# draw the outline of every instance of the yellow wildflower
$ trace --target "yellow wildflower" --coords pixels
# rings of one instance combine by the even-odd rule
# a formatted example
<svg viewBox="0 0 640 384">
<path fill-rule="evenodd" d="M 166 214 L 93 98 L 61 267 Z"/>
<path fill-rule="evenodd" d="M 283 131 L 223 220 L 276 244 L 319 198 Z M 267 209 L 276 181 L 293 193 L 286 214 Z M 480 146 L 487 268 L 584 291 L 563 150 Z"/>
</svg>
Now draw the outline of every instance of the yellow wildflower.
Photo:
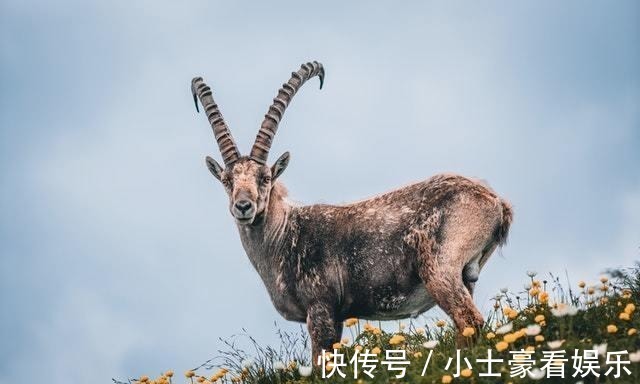
<svg viewBox="0 0 640 384">
<path fill-rule="evenodd" d="M 606 284 L 604 283 L 608 282 L 608 278 L 606 276 L 602 276 L 600 279 L 601 283 Z"/>
<path fill-rule="evenodd" d="M 207 379 L 204 377 L 200 376 L 198 378 L 197 376 L 197 381 L 198 383 L 202 383 Z"/>
<path fill-rule="evenodd" d="M 617 332 L 618 330 L 617 326 L 613 324 L 611 324 L 607 326 L 607 332 L 612 334 Z"/>
<path fill-rule="evenodd" d="M 443 375 L 441 381 L 444 384 L 448 384 L 452 382 L 453 379 L 452 376 L 448 375 Z"/>
<path fill-rule="evenodd" d="M 540 314 L 536 316 L 535 315 L 534 321 L 538 323 L 539 323 L 545 320 L 545 316 L 541 314 Z"/>
<path fill-rule="evenodd" d="M 548 302 L 549 296 L 548 292 L 544 291 L 543 291 L 539 294 L 538 298 L 541 303 L 543 303 L 543 304 Z"/>
<path fill-rule="evenodd" d="M 630 319 L 629 313 L 623 312 L 619 314 L 619 319 L 625 321 L 629 321 Z"/>
<path fill-rule="evenodd" d="M 467 368 L 464 368 L 460 373 L 461 376 L 466 378 L 471 377 L 472 373 L 472 370 Z"/>
<path fill-rule="evenodd" d="M 436 326 L 439 327 L 444 327 L 446 324 L 447 323 L 443 320 L 439 320 L 436 322 Z"/>
<path fill-rule="evenodd" d="M 421 352 L 417 351 L 419 352 L 415 352 L 413 356 L 415 357 L 413 358 L 420 358 L 424 355 L 422 355 L 422 352 Z"/>
<path fill-rule="evenodd" d="M 535 287 L 539 287 L 537 288 L 541 287 L 541 282 L 538 280 L 533 280 L 532 282 L 532 286 Z"/>
<path fill-rule="evenodd" d="M 333 344 L 332 347 L 334 349 L 340 349 L 342 348 L 342 344 L 338 342 L 337 342 Z"/>
<path fill-rule="evenodd" d="M 380 329 L 381 328 L 375 327 L 372 331 L 373 334 L 376 335 L 380 335 L 382 333 Z"/>
<path fill-rule="evenodd" d="M 525 350 L 528 351 L 535 351 L 535 346 L 527 346 Z"/>
<path fill-rule="evenodd" d="M 375 347 L 371 350 L 371 354 L 372 353 L 376 355 L 380 354 L 381 353 L 381 349 L 379 347 Z"/>
<path fill-rule="evenodd" d="M 583 281 L 579 281 L 578 284 L 579 288 L 584 288 L 586 285 L 587 284 Z"/>
<path fill-rule="evenodd" d="M 355 345 L 354 350 L 359 351 L 360 351 L 364 348 L 360 345 Z"/>
<path fill-rule="evenodd" d="M 535 341 L 538 342 L 543 342 L 545 339 L 543 335 L 538 335 L 536 336 L 535 337 Z"/>
<path fill-rule="evenodd" d="M 624 312 L 630 315 L 634 312 L 636 308 L 634 304 L 630 303 L 625 306 Z"/>
<path fill-rule="evenodd" d="M 475 329 L 471 327 L 467 327 L 463 329 L 462 335 L 465 337 L 469 337 L 475 334 Z"/>
<path fill-rule="evenodd" d="M 391 345 L 395 345 L 403 343 L 405 341 L 405 337 L 401 335 L 397 334 L 393 336 L 392 336 L 388 343 Z"/>
<path fill-rule="evenodd" d="M 505 350 L 509 347 L 508 343 L 503 341 L 499 341 L 501 342 L 496 343 L 496 350 L 499 352 L 501 352 Z"/>
<path fill-rule="evenodd" d="M 174 371 L 170 370 L 166 371 L 164 375 L 167 377 L 172 377 L 174 375 Z"/>
<path fill-rule="evenodd" d="M 493 337 L 494 339 L 496 335 L 492 332 L 490 332 L 486 334 L 486 338 L 489 340 L 493 339 Z"/>
<path fill-rule="evenodd" d="M 516 341 L 517 340 L 517 336 L 513 333 L 509 333 L 504 335 L 503 340 L 508 343 L 512 343 Z"/>
<path fill-rule="evenodd" d="M 351 327 L 358 323 L 358 319 L 356 318 L 349 318 L 345 320 L 345 326 L 350 327 Z"/>
<path fill-rule="evenodd" d="M 589 287 L 588 290 L 588 294 L 592 295 L 593 294 L 595 293 L 595 288 L 593 287 Z"/>
<path fill-rule="evenodd" d="M 143 375 L 143 377 L 142 375 L 138 381 L 142 383 L 145 383 L 149 381 L 149 377 L 145 375 Z"/>
<path fill-rule="evenodd" d="M 341 343 L 344 345 L 348 345 L 350 341 L 350 339 L 346 337 L 345 337 L 341 339 Z"/>
<path fill-rule="evenodd" d="M 535 288 L 531 288 L 529 292 L 530 296 L 533 297 L 537 296 L 540 292 L 540 290 L 539 289 L 534 287 Z"/>
<path fill-rule="evenodd" d="M 423 328 L 416 328 L 415 330 L 416 334 L 423 335 L 425 334 L 425 329 Z"/>
<path fill-rule="evenodd" d="M 606 292 L 609 288 L 609 286 L 605 284 L 604 284 L 600 286 L 600 290 L 604 292 Z"/>
<path fill-rule="evenodd" d="M 195 372 L 191 370 L 185 372 L 185 377 L 188 378 L 193 378 L 191 377 L 195 376 Z"/>
<path fill-rule="evenodd" d="M 630 336 L 635 335 L 637 332 L 638 331 L 634 328 L 630 328 L 627 333 Z"/>
</svg>

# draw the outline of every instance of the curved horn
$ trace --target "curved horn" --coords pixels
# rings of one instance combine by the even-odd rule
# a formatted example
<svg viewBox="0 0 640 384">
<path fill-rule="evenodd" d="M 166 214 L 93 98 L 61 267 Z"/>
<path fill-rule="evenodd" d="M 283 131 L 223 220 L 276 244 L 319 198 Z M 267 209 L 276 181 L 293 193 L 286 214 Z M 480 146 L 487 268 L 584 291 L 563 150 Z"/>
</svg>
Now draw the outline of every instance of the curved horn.
<svg viewBox="0 0 640 384">
<path fill-rule="evenodd" d="M 305 82 L 316 75 L 320 78 L 320 89 L 322 89 L 325 73 L 322 64 L 315 61 L 314 62 L 303 64 L 297 72 L 293 72 L 289 81 L 280 88 L 262 123 L 254 144 L 250 153 L 250 158 L 261 164 L 266 164 L 273 138 L 277 130 L 279 124 L 287 107 L 296 93 Z"/>
<path fill-rule="evenodd" d="M 191 89 L 197 111 L 199 112 L 197 100 L 199 98 L 205 112 L 212 128 L 222 156 L 225 165 L 227 166 L 238 160 L 240 154 L 228 127 L 213 98 L 211 88 L 205 84 L 202 77 L 197 77 L 192 80 Z"/>
</svg>

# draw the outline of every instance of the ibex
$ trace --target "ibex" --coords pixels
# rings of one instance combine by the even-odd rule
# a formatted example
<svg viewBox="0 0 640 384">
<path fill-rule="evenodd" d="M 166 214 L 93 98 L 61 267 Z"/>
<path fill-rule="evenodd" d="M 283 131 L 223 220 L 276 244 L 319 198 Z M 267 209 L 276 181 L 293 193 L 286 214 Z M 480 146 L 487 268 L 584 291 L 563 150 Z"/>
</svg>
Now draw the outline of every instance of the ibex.
<svg viewBox="0 0 640 384">
<path fill-rule="evenodd" d="M 241 155 L 212 95 L 211 90 L 199 76 L 192 80 L 192 91 L 197 110 L 199 99 L 207 116 L 222 156 L 224 167 L 207 155 L 206 162 L 209 171 L 222 183 L 229 198 L 229 209 L 236 223 L 244 249 L 264 283 L 277 311 L 288 320 L 306 323 L 311 337 L 313 361 L 317 361 L 319 353 L 340 339 L 344 320 L 350 317 L 387 320 L 417 316 L 437 304 L 453 321 L 460 332 L 466 327 L 481 327 L 484 319 L 474 304 L 472 295 L 479 272 L 495 249 L 505 243 L 512 218 L 512 206 L 480 182 L 458 175 L 444 174 L 358 202 L 346 205 L 295 205 L 287 200 L 287 191 L 279 179 L 289 163 L 290 155 L 286 151 L 269 168 L 267 161 L 272 141 L 286 109 L 301 86 L 312 77 L 319 76 L 321 89 L 324 79 L 324 67 L 316 61 L 302 65 L 279 90 L 262 123 L 249 156 Z"/>
</svg>

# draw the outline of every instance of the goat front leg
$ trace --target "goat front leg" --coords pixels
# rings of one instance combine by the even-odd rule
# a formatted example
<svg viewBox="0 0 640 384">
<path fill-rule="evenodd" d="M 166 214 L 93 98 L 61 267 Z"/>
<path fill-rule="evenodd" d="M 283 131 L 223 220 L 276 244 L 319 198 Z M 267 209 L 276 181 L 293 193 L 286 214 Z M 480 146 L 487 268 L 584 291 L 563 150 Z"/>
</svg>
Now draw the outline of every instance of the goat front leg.
<svg viewBox="0 0 640 384">
<path fill-rule="evenodd" d="M 312 365 L 319 365 L 321 353 L 323 349 L 327 351 L 332 351 L 333 343 L 338 342 L 341 335 L 337 333 L 342 330 L 342 324 L 336 320 L 334 311 L 329 305 L 323 304 L 315 304 L 308 309 L 307 314 L 307 325 L 312 344 Z"/>
<path fill-rule="evenodd" d="M 342 340 L 342 338 L 344 323 L 340 321 L 336 321 L 335 324 L 336 342 L 341 342 Z"/>
</svg>

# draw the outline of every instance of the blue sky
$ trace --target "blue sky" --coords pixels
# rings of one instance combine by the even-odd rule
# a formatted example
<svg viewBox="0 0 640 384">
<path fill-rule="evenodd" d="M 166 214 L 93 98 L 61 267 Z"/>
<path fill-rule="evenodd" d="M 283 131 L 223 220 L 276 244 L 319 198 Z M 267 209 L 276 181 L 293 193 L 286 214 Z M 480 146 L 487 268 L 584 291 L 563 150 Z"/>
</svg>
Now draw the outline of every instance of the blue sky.
<svg viewBox="0 0 640 384">
<path fill-rule="evenodd" d="M 0 254 L 0 383 L 19 382 L 28 373 L 44 374 L 53 383 L 132 377 L 169 368 L 183 371 L 213 356 L 222 338 L 246 329 L 264 343 L 275 342 L 273 320 L 286 330 L 298 327 L 278 317 L 241 247 L 222 188 L 203 166 L 206 154 L 220 158 L 204 115 L 196 115 L 189 91 L 190 78 L 200 74 L 208 81 L 241 149 L 247 151 L 275 91 L 302 62 L 316 59 L 327 67 L 324 90 L 311 83 L 298 94 L 281 125 L 272 153 L 290 150 L 293 157 L 283 179 L 296 201 L 340 203 L 362 198 L 446 171 L 482 178 L 513 203 L 516 213 L 509 244 L 492 258 L 481 275 L 476 300 L 481 308 L 488 309 L 488 298 L 505 285 L 520 290 L 526 269 L 563 274 L 566 269 L 572 279 L 596 279 L 604 268 L 629 265 L 640 258 L 640 10 L 637 2 L 430 2 L 302 3 L 112 1 L 108 2 L 4 0 L 0 3 Z"/>
</svg>

